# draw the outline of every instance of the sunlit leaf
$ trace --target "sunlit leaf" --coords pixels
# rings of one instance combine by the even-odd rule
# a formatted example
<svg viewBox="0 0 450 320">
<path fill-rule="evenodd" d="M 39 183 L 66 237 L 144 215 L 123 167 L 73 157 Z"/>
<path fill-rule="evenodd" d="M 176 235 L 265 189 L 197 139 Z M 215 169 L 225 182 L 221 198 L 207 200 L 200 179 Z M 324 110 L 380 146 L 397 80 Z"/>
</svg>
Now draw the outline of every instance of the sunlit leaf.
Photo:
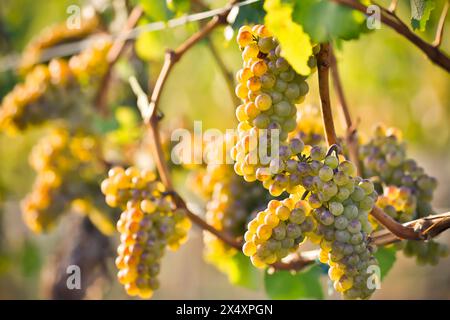
<svg viewBox="0 0 450 320">
<path fill-rule="evenodd" d="M 271 299 L 323 299 L 323 292 L 321 284 L 319 280 L 322 273 L 322 270 L 320 266 L 315 265 L 303 271 L 293 274 L 288 271 L 277 271 L 272 274 L 266 272 L 264 281 L 265 283 L 265 288 L 266 292 Z"/>
<path fill-rule="evenodd" d="M 309 34 L 313 41 L 320 43 L 330 41 L 336 39 L 341 39 L 348 40 L 358 38 L 361 33 L 368 31 L 365 22 L 365 17 L 363 13 L 351 9 L 328 0 L 296 0 L 293 13 L 293 20 L 302 25 L 305 31 Z"/>
<path fill-rule="evenodd" d="M 387 274 L 393 266 L 396 260 L 396 255 L 397 249 L 393 246 L 389 246 L 391 247 L 383 247 L 379 248 L 375 254 L 375 256 L 377 259 L 379 263 L 381 274 L 381 278 L 383 279 Z"/>
<path fill-rule="evenodd" d="M 414 30 L 418 29 L 419 31 L 425 31 L 427 23 L 430 18 L 430 14 L 435 7 L 435 0 L 410 0 L 411 6 L 411 24 Z"/>
<path fill-rule="evenodd" d="M 292 20 L 292 16 L 293 8 L 291 4 L 283 3 L 279 0 L 266 0 L 264 6 L 266 13 L 265 22 L 268 27 L 275 35 L 283 48 L 282 53 L 283 57 L 287 59 L 298 74 L 308 75 L 311 70 L 307 63 L 309 58 L 312 54 L 312 45 L 309 37 L 303 30 L 303 28 Z"/>
<path fill-rule="evenodd" d="M 233 24 L 233 29 L 237 29 L 245 24 L 261 24 L 264 20 L 265 12 L 263 8 L 263 2 L 262 1 L 255 3 L 239 8 L 239 12 Z"/>
</svg>

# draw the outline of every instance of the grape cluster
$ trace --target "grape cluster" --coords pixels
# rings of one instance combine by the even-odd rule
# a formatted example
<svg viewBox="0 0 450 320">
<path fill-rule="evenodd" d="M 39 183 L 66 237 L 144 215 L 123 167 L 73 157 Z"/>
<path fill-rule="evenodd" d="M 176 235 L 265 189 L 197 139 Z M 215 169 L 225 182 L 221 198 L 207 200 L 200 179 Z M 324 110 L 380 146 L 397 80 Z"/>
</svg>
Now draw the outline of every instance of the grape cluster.
<svg viewBox="0 0 450 320">
<path fill-rule="evenodd" d="M 427 175 L 421 167 L 412 159 L 406 157 L 406 145 L 401 139 L 401 134 L 398 130 L 391 128 L 387 129 L 380 125 L 375 127 L 372 139 L 360 147 L 360 157 L 363 164 L 364 176 L 373 179 L 376 183 L 377 189 L 384 194 L 378 199 L 377 204 L 388 214 L 397 221 L 403 223 L 426 216 L 434 213 L 431 203 L 437 184 L 436 179 Z M 446 246 L 435 241 L 421 242 L 410 240 L 403 244 L 405 256 L 416 256 L 417 262 L 421 264 L 430 263 L 435 264 L 440 257 L 445 255 L 448 250 Z M 376 229 L 381 227 L 375 221 L 372 221 Z"/>
<path fill-rule="evenodd" d="M 178 249 L 180 245 L 187 240 L 187 234 L 191 224 L 184 209 L 177 209 L 172 197 L 166 193 L 166 190 L 162 183 L 156 180 L 156 176 L 152 171 L 142 170 L 132 167 L 126 169 L 115 167 L 109 171 L 107 179 L 102 182 L 101 189 L 105 195 L 108 206 L 121 208 L 123 211 L 117 224 L 117 229 L 120 233 L 121 242 L 117 250 L 118 256 L 116 260 L 116 265 L 119 270 L 118 275 L 119 282 L 124 285 L 126 292 L 132 296 L 138 295 L 143 298 L 150 298 L 159 285 L 157 278 L 160 270 L 160 262 L 167 247 L 172 250 Z"/>
<path fill-rule="evenodd" d="M 44 50 L 59 44 L 79 39 L 84 37 L 95 31 L 99 24 L 99 17 L 94 14 L 84 14 L 79 27 L 70 27 L 66 21 L 62 23 L 51 26 L 45 29 L 28 44 L 23 53 L 20 65 L 20 68 L 24 73 L 30 69 L 39 61 Z"/>
<path fill-rule="evenodd" d="M 236 161 L 235 168 L 236 173 L 243 176 L 246 181 L 260 180 L 256 171 L 259 166 L 269 164 L 262 163 L 256 151 L 260 141 L 261 130 L 267 129 L 269 134 L 266 143 L 273 139 L 285 143 L 288 137 L 288 133 L 294 130 L 297 126 L 296 119 L 297 109 L 295 105 L 303 100 L 309 89 L 305 76 L 298 75 L 281 55 L 281 48 L 276 39 L 272 37 L 265 25 L 257 25 L 252 28 L 245 26 L 241 27 L 237 39 L 239 45 L 242 50 L 243 68 L 237 72 L 237 79 L 236 94 L 244 102 L 236 108 L 236 116 L 238 120 L 239 141 L 232 152 L 232 157 Z M 311 56 L 311 66 L 315 66 L 315 58 Z M 275 132 L 279 134 L 277 138 L 270 135 Z M 259 143 L 250 143 L 257 140 Z"/>
<path fill-rule="evenodd" d="M 69 65 L 71 69 L 81 86 L 88 89 L 91 86 L 97 87 L 99 79 L 106 73 L 108 66 L 108 62 L 106 58 L 112 45 L 112 42 L 108 40 L 104 40 L 100 39 L 84 50 L 78 55 L 72 56 L 69 61 Z"/>
<path fill-rule="evenodd" d="M 264 26 L 258 25 L 252 28 L 245 26 L 240 29 L 237 40 L 243 51 L 244 68 L 238 71 L 236 93 L 245 103 L 236 109 L 236 116 L 240 122 L 238 127 L 239 139 L 231 154 L 235 162 L 235 172 L 248 181 L 260 180 L 273 196 L 279 196 L 285 191 L 292 196 L 280 202 L 273 201 L 250 222 L 245 237 L 244 254 L 250 256 L 254 266 L 261 267 L 275 263 L 296 249 L 307 238 L 321 247 L 320 260 L 330 265 L 329 277 L 334 281 L 334 288 L 348 298 L 367 298 L 374 292 L 366 286 L 367 267 L 378 264 L 373 255 L 375 248 L 369 245 L 367 235 L 372 229 L 367 215 L 373 208 L 377 195 L 372 182 L 356 176 L 356 167 L 350 162 L 339 158 L 335 146 L 328 152 L 320 145 L 305 145 L 299 134 L 304 127 L 297 128 L 296 116 L 297 110 L 293 103 L 298 103 L 307 92 L 305 78 L 296 74 L 281 56 L 281 49 Z M 275 153 L 262 162 L 261 149 Z M 275 129 L 264 133 L 263 129 Z"/>
<path fill-rule="evenodd" d="M 251 259 L 253 266 L 262 268 L 279 261 L 295 250 L 316 227 L 314 219 L 311 216 L 311 210 L 306 201 L 301 200 L 296 202 L 292 198 L 288 198 L 281 201 L 277 200 L 271 200 L 268 204 L 267 209 L 258 213 L 256 217 L 248 223 L 248 229 L 244 236 L 245 242 L 243 249 L 243 253 Z"/>
<path fill-rule="evenodd" d="M 404 244 L 403 253 L 408 257 L 415 257 L 417 265 L 424 265 L 428 264 L 433 265 L 437 265 L 440 258 L 448 257 L 449 253 L 448 246 L 444 245 L 433 240 L 427 241 L 408 241 Z"/>
<path fill-rule="evenodd" d="M 34 147 L 30 156 L 30 163 L 33 169 L 38 173 L 31 193 L 23 200 L 22 205 L 24 219 L 29 228 L 36 232 L 48 231 L 54 226 L 58 218 L 71 207 L 72 201 L 79 199 L 90 200 L 92 210 L 82 212 L 89 215 L 95 207 L 94 203 L 99 200 L 98 180 L 105 168 L 98 157 L 100 150 L 99 141 L 92 135 L 82 132 L 71 133 L 65 127 L 59 127 L 54 129 Z M 101 229 L 106 230 L 105 224 L 110 223 L 108 216 L 110 212 L 102 210 L 102 214 L 96 213 L 96 220 L 105 226 Z"/>
<path fill-rule="evenodd" d="M 416 211 L 417 204 L 417 200 L 410 189 L 406 187 L 388 186 L 384 188 L 384 193 L 378 197 L 376 204 L 386 212 L 390 216 L 397 221 L 402 223 L 407 222 L 413 220 L 414 215 Z"/>
<path fill-rule="evenodd" d="M 93 47 L 87 49 L 78 56 L 74 56 L 67 62 L 62 59 L 52 59 L 48 65 L 36 65 L 26 76 L 24 82 L 16 85 L 13 90 L 3 98 L 0 110 L 0 129 L 9 132 L 22 131 L 33 125 L 39 125 L 53 119 L 67 118 L 71 120 L 70 125 L 83 124 L 87 112 L 89 94 L 86 98 L 86 92 L 82 85 L 89 85 L 89 90 L 93 90 L 98 82 L 98 77 L 106 71 L 107 63 L 105 58 L 112 43 L 105 41 L 94 42 Z"/>
<path fill-rule="evenodd" d="M 406 153 L 406 147 L 405 143 L 401 141 L 401 134 L 398 130 L 392 129 L 387 129 L 382 126 L 377 126 L 374 130 L 373 137 L 365 144 L 360 147 L 360 158 L 363 164 L 363 176 L 377 179 L 379 191 L 385 186 L 395 186 L 409 189 L 413 196 L 417 198 L 416 213 L 412 216 L 415 218 L 426 216 L 433 213 L 431 202 L 433 197 L 433 193 L 437 186 L 437 182 L 435 178 L 431 177 L 425 173 L 423 168 L 421 167 L 412 159 L 407 158 Z"/>
<path fill-rule="evenodd" d="M 302 184 L 309 193 L 308 204 L 313 208 L 312 214 L 317 224 L 316 234 L 317 238 L 310 240 L 319 244 L 321 248 L 319 258 L 321 262 L 329 264 L 329 277 L 334 283 L 335 290 L 342 293 L 344 297 L 352 299 L 359 298 L 368 298 L 373 293 L 373 289 L 369 289 L 366 284 L 369 275 L 367 271 L 370 266 L 377 265 L 377 261 L 373 254 L 375 248 L 368 243 L 368 235 L 372 229 L 367 215 L 372 209 L 377 198 L 372 182 L 356 176 L 356 167 L 349 161 L 344 160 L 339 163 L 338 157 L 326 155 L 322 147 L 315 146 L 311 150 L 311 156 L 312 160 L 309 164 L 309 174 L 303 178 Z"/>
<path fill-rule="evenodd" d="M 40 124 L 49 119 L 59 118 L 70 111 L 71 105 L 75 96 L 65 96 L 67 89 L 76 87 L 75 79 L 66 61 L 59 59 L 50 61 L 49 66 L 43 65 L 36 66 L 26 77 L 24 82 L 15 86 L 13 90 L 4 97 L 0 111 L 0 128 L 11 132 L 24 130 L 31 125 Z"/>
</svg>

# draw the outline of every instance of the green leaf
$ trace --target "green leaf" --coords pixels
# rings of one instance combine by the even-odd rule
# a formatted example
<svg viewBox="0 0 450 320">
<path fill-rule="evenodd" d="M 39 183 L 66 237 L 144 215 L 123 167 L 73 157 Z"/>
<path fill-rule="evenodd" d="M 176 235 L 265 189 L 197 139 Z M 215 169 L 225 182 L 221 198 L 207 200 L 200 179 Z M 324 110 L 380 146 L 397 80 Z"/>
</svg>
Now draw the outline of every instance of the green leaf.
<svg viewBox="0 0 450 320">
<path fill-rule="evenodd" d="M 378 260 L 381 272 L 381 279 L 383 279 L 387 274 L 393 266 L 396 260 L 396 254 L 397 250 L 394 246 L 391 246 L 387 247 L 380 247 L 375 254 L 375 256 Z"/>
<path fill-rule="evenodd" d="M 248 257 L 244 256 L 242 252 L 238 252 L 232 256 L 222 255 L 216 255 L 212 254 L 205 257 L 207 261 L 216 266 L 221 272 L 225 273 L 228 277 L 229 282 L 235 285 L 244 287 L 250 289 L 258 289 L 260 285 L 261 279 L 261 274 L 259 270 L 254 267 Z"/>
<path fill-rule="evenodd" d="M 166 0 L 141 0 L 139 1 L 144 11 L 146 16 L 152 21 L 162 21 L 170 19 L 171 13 L 167 5 Z"/>
<path fill-rule="evenodd" d="M 42 264 L 39 248 L 31 241 L 25 240 L 21 250 L 20 257 L 22 272 L 24 276 L 31 276 L 36 275 L 40 271 Z"/>
<path fill-rule="evenodd" d="M 283 48 L 282 53 L 283 57 L 288 61 L 297 73 L 304 75 L 307 75 L 312 71 L 308 65 L 308 61 L 312 53 L 312 45 L 309 36 L 303 30 L 302 26 L 296 23 L 292 19 L 292 14 L 293 8 L 291 4 L 287 3 L 283 3 L 279 0 L 266 0 L 264 4 L 264 8 L 267 13 L 265 19 L 265 23 L 269 29 L 273 32 Z"/>
<path fill-rule="evenodd" d="M 364 14 L 333 2 L 326 0 L 296 0 L 293 15 L 293 20 L 302 25 L 305 31 L 309 34 L 313 41 L 320 43 L 338 39 L 348 40 L 358 38 L 361 33 L 368 31 L 365 21 L 366 21 Z"/>
<path fill-rule="evenodd" d="M 127 129 L 134 128 L 138 127 L 140 125 L 140 121 L 139 116 L 132 108 L 124 106 L 120 106 L 116 108 L 115 113 L 115 117 L 120 127 L 123 128 Z"/>
<path fill-rule="evenodd" d="M 272 299 L 323 299 L 323 292 L 321 284 L 319 280 L 322 273 L 320 266 L 314 265 L 308 269 L 294 274 L 288 271 L 277 271 L 273 274 L 265 273 L 265 289 L 268 295 Z"/>
<path fill-rule="evenodd" d="M 167 32 L 163 30 L 158 32 L 145 32 L 140 34 L 137 38 L 135 44 L 135 49 L 137 54 L 139 58 L 146 61 L 159 60 L 163 58 L 165 53 L 165 49 L 164 38 Z M 141 23 L 149 22 L 146 20 Z"/>
<path fill-rule="evenodd" d="M 427 23 L 430 17 L 431 12 L 435 7 L 435 0 L 410 0 L 411 8 L 411 24 L 413 29 L 415 30 L 419 29 L 421 31 L 425 31 Z"/>
<path fill-rule="evenodd" d="M 232 26 L 236 31 L 240 27 L 245 24 L 261 24 L 264 20 L 265 12 L 263 8 L 263 2 L 262 1 L 255 3 L 239 8 L 239 12 Z"/>
<path fill-rule="evenodd" d="M 189 12 L 191 3 L 190 4 L 190 0 L 166 0 L 166 4 L 168 8 L 172 11 L 177 14 L 183 14 Z"/>
<path fill-rule="evenodd" d="M 261 279 L 261 274 L 251 263 L 250 259 L 240 252 L 239 252 L 231 258 L 227 274 L 229 279 L 230 283 L 251 289 L 258 289 Z"/>
</svg>

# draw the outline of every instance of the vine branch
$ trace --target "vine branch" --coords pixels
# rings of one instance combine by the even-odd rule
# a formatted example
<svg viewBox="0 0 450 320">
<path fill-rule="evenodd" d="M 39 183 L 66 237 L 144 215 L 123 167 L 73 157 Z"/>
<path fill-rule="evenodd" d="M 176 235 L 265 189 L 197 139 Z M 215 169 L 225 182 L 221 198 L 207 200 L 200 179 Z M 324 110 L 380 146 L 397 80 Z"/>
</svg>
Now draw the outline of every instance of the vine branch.
<svg viewBox="0 0 450 320">
<path fill-rule="evenodd" d="M 321 44 L 321 48 L 317 56 L 318 76 L 319 85 L 319 89 L 321 104 L 322 117 L 325 130 L 326 138 L 328 146 L 332 145 L 337 144 L 337 139 L 334 124 L 330 101 L 329 84 L 330 55 L 330 48 L 329 44 L 325 43 L 326 44 Z"/>
<path fill-rule="evenodd" d="M 436 33 L 435 39 L 433 43 L 433 46 L 437 48 L 441 45 L 443 37 L 445 23 L 449 7 L 449 1 L 447 0 L 444 5 L 438 24 L 437 28 Z"/>
<path fill-rule="evenodd" d="M 344 92 L 341 79 L 339 73 L 336 57 L 333 49 L 331 45 L 329 52 L 330 56 L 331 74 L 333 81 L 334 88 L 338 99 L 338 104 L 344 116 L 346 131 L 345 137 L 347 145 L 349 149 L 349 156 L 351 161 L 356 165 L 358 174 L 361 175 L 362 171 L 361 163 L 359 159 L 358 144 L 358 137 L 356 125 L 353 122 L 351 116 L 346 98 Z"/>
<path fill-rule="evenodd" d="M 116 63 L 124 51 L 127 43 L 125 35 L 129 33 L 129 31 L 133 29 L 143 14 L 143 9 L 139 6 L 134 7 L 129 16 L 127 22 L 121 31 L 119 37 L 113 42 L 112 46 L 109 51 L 107 56 L 107 60 L 108 64 L 107 69 L 101 81 L 97 94 L 95 98 L 95 104 L 100 112 L 105 115 L 106 113 L 106 105 L 107 95 L 111 78 L 113 68 Z"/>
<path fill-rule="evenodd" d="M 395 13 L 388 10 L 380 6 L 381 13 L 380 17 L 382 22 L 394 30 L 399 34 L 404 37 L 414 45 L 421 51 L 434 63 L 450 73 L 450 58 L 442 51 L 438 47 L 428 43 L 421 38 L 409 29 L 407 25 L 402 22 Z M 344 5 L 359 11 L 367 15 L 367 6 L 353 0 L 331 0 L 337 3 Z"/>
</svg>

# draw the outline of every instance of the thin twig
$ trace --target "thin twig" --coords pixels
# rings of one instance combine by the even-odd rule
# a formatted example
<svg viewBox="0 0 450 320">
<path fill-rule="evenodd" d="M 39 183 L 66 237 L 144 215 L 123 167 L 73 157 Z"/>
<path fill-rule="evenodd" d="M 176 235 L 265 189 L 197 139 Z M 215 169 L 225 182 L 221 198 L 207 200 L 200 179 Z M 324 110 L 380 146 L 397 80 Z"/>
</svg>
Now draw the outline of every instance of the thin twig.
<svg viewBox="0 0 450 320">
<path fill-rule="evenodd" d="M 232 247 L 238 250 L 242 250 L 242 243 L 229 235 L 223 232 L 218 230 L 214 227 L 209 224 L 204 220 L 193 212 L 189 210 L 184 200 L 176 193 L 174 193 L 175 200 L 178 207 L 186 210 L 187 214 L 191 221 L 202 229 L 208 231 L 227 244 Z"/>
<path fill-rule="evenodd" d="M 398 0 L 392 0 L 388 9 L 390 12 L 394 13 L 396 10 L 398 4 Z"/>
<path fill-rule="evenodd" d="M 136 25 L 143 13 L 141 6 L 136 6 L 131 12 L 128 18 L 127 22 L 121 31 L 119 36 L 114 42 L 108 53 L 107 58 L 108 66 L 106 71 L 102 78 L 97 94 L 95 98 L 95 104 L 100 112 L 104 115 L 106 115 L 107 111 L 106 107 L 108 90 L 112 74 L 112 70 L 114 66 L 123 52 L 126 47 L 127 42 L 125 37 L 122 36 L 125 35 L 136 26 Z"/>
<path fill-rule="evenodd" d="M 324 125 L 327 143 L 329 147 L 330 146 L 337 143 L 337 141 L 332 113 L 331 108 L 329 88 L 329 70 L 330 66 L 329 53 L 329 44 L 322 44 L 319 52 L 317 56 L 318 73 L 319 89 L 321 104 L 322 117 Z"/>
<path fill-rule="evenodd" d="M 388 26 L 407 39 L 426 55 L 430 60 L 448 72 L 450 72 L 450 58 L 442 51 L 438 48 L 426 42 L 413 32 L 393 13 L 382 7 L 380 7 L 381 11 L 381 21 Z M 352 0 L 331 0 L 337 3 L 342 4 L 366 14 L 367 14 L 367 7 L 359 2 Z"/>
<path fill-rule="evenodd" d="M 235 107 L 236 106 L 240 104 L 239 98 L 235 95 L 234 86 L 234 78 L 232 72 L 229 71 L 225 64 L 211 39 L 208 36 L 207 43 L 208 47 L 215 61 L 221 72 L 225 81 L 232 100 Z"/>
<path fill-rule="evenodd" d="M 441 45 L 443 37 L 444 29 L 445 24 L 448 11 L 449 7 L 449 0 L 447 0 L 444 5 L 444 7 L 441 14 L 437 28 L 436 33 L 435 39 L 433 43 L 433 46 L 437 48 Z"/>
<path fill-rule="evenodd" d="M 334 88 L 338 99 L 338 104 L 344 116 L 346 131 L 345 139 L 349 150 L 349 156 L 351 161 L 356 165 L 358 174 L 361 175 L 362 173 L 362 167 L 361 162 L 359 158 L 359 151 L 357 128 L 353 123 L 343 88 L 341 79 L 339 73 L 336 57 L 333 49 L 330 44 L 330 48 L 329 55 L 330 53 L 331 74 L 333 81 Z"/>
</svg>

